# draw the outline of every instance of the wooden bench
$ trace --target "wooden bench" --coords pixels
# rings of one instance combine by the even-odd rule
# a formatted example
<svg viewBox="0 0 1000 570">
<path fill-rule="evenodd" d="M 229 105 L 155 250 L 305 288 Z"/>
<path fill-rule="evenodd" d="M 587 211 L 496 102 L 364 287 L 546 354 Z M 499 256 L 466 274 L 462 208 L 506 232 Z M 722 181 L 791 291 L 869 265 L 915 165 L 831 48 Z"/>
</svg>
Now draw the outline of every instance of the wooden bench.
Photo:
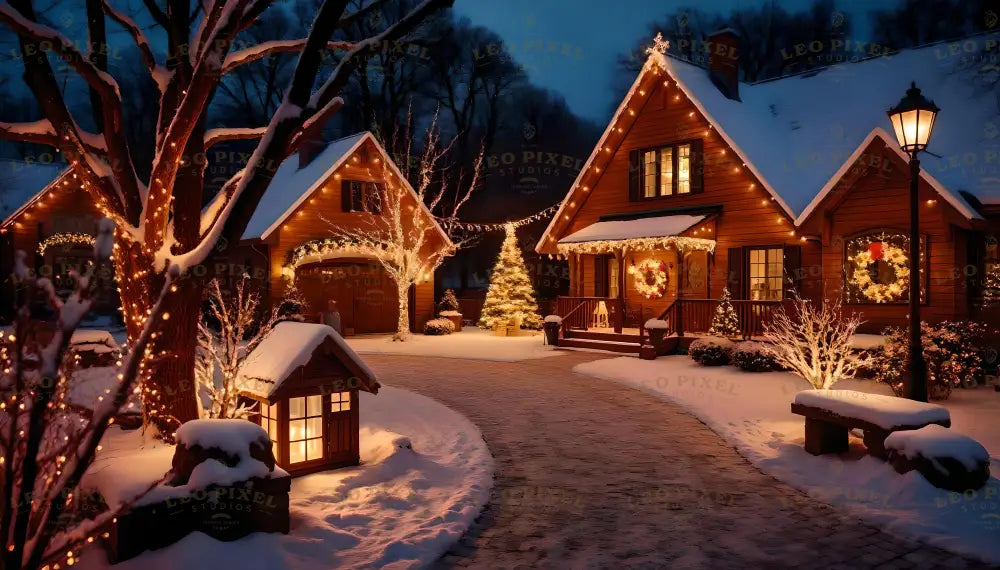
<svg viewBox="0 0 1000 570">
<path fill-rule="evenodd" d="M 791 406 L 791 412 L 805 417 L 805 450 L 814 455 L 844 452 L 848 450 L 848 430 L 855 427 L 864 431 L 863 441 L 870 455 L 886 460 L 885 439 L 894 431 L 915 430 L 933 424 L 950 427 L 950 416 L 946 408 L 935 404 L 924 403 L 897 397 L 880 395 L 848 390 L 807 390 L 797 394 Z"/>
</svg>

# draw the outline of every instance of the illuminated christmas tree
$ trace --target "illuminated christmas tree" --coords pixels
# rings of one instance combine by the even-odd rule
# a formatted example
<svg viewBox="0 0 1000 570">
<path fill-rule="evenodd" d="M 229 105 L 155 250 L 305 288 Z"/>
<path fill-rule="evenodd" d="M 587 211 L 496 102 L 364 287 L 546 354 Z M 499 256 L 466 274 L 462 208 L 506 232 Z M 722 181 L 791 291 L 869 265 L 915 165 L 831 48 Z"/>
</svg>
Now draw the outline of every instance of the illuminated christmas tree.
<svg viewBox="0 0 1000 570">
<path fill-rule="evenodd" d="M 719 304 L 716 308 L 709 334 L 725 337 L 732 337 L 741 335 L 738 316 L 731 302 L 731 296 L 727 286 L 725 289 Z"/>
<path fill-rule="evenodd" d="M 492 273 L 489 287 L 478 326 L 485 329 L 512 324 L 518 317 L 523 327 L 530 328 L 540 328 L 541 320 L 538 314 L 533 287 L 525 266 L 522 255 L 517 243 L 514 226 L 509 223 L 506 227 L 506 236 L 498 259 Z"/>
</svg>

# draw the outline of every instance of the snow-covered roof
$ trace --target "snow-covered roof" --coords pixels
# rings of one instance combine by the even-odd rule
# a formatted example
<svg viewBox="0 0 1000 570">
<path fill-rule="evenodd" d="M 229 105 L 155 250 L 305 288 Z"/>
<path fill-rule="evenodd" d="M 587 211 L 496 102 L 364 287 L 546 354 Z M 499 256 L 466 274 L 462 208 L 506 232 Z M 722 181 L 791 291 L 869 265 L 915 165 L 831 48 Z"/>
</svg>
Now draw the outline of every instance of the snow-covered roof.
<svg viewBox="0 0 1000 570">
<path fill-rule="evenodd" d="M 370 132 L 366 131 L 330 142 L 306 167 L 299 169 L 297 155 L 290 156 L 280 166 L 259 203 L 241 239 L 266 239 L 312 194 L 367 141 L 372 143 L 394 175 L 400 180 L 431 221 L 434 227 L 445 242 L 450 243 L 450 239 L 384 148 Z"/>
<path fill-rule="evenodd" d="M 243 235 L 243 239 L 265 238 L 273 232 L 295 209 L 304 200 L 338 169 L 363 142 L 371 133 L 363 132 L 329 142 L 323 150 L 303 168 L 299 168 L 298 154 L 294 154 L 286 159 L 276 171 L 272 180 L 260 201 Z"/>
<path fill-rule="evenodd" d="M 590 225 L 560 240 L 559 244 L 588 242 L 595 241 L 613 241 L 640 238 L 646 238 L 676 236 L 705 219 L 705 215 L 683 215 L 674 215 L 650 217 L 628 220 L 600 221 Z"/>
<path fill-rule="evenodd" d="M 240 389 L 268 399 L 296 369 L 308 363 L 316 349 L 327 339 L 334 341 L 335 353 L 346 367 L 359 378 L 361 388 L 375 393 L 380 386 L 374 373 L 333 328 L 321 324 L 294 322 L 283 322 L 276 325 L 246 359 L 236 382 Z"/>
<path fill-rule="evenodd" d="M 755 171 L 775 191 L 797 217 L 875 128 L 891 129 L 886 110 L 898 102 L 913 81 L 941 108 L 928 149 L 941 157 L 923 153 L 921 159 L 923 169 L 930 174 L 974 215 L 974 211 L 958 193 L 965 190 L 984 202 L 1000 198 L 1000 177 L 986 168 L 992 156 L 995 163 L 1000 140 L 989 126 L 995 124 L 997 101 L 993 90 L 978 83 L 974 76 L 979 66 L 970 65 L 963 41 L 963 54 L 953 55 L 947 45 L 931 45 L 852 63 L 839 64 L 812 72 L 754 84 L 740 84 L 740 102 L 726 98 L 712 82 L 706 69 L 672 58 L 666 58 L 666 69 L 682 90 Z M 980 49 L 1000 37 L 995 33 L 967 40 Z"/>
<path fill-rule="evenodd" d="M 8 225 L 27 206 L 38 198 L 55 182 L 65 173 L 70 172 L 66 164 L 42 164 L 0 159 L 0 211 L 1 227 Z"/>
</svg>

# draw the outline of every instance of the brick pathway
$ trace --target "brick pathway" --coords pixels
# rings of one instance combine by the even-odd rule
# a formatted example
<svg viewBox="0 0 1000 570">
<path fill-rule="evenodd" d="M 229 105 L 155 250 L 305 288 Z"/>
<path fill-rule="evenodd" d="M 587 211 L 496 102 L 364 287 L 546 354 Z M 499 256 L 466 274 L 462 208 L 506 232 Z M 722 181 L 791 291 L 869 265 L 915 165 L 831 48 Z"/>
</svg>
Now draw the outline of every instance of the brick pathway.
<svg viewBox="0 0 1000 570">
<path fill-rule="evenodd" d="M 574 364 L 606 357 L 596 353 L 570 353 L 562 356 L 511 363 L 402 356 L 365 356 L 386 384 L 404 387 L 435 398 L 466 415 L 479 426 L 496 462 L 496 480 L 490 501 L 479 520 L 439 563 L 441 568 L 707 568 L 716 569 L 825 568 L 972 568 L 984 566 L 937 549 L 894 538 L 808 497 L 754 468 L 705 425 L 676 407 L 638 391 L 570 372 Z"/>
</svg>

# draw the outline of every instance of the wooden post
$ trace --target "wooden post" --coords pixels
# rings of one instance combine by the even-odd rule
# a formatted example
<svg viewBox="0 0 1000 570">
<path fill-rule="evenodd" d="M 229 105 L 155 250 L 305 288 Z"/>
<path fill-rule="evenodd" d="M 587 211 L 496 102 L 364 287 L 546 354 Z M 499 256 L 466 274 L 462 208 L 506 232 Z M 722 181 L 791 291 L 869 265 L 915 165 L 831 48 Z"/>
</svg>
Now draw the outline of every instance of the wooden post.
<svg viewBox="0 0 1000 570">
<path fill-rule="evenodd" d="M 623 328 L 625 305 L 624 299 L 625 287 L 625 270 L 624 266 L 625 250 L 622 248 L 616 252 L 618 271 L 617 280 L 618 278 L 618 312 L 615 323 L 615 332 L 621 334 Z"/>
</svg>

